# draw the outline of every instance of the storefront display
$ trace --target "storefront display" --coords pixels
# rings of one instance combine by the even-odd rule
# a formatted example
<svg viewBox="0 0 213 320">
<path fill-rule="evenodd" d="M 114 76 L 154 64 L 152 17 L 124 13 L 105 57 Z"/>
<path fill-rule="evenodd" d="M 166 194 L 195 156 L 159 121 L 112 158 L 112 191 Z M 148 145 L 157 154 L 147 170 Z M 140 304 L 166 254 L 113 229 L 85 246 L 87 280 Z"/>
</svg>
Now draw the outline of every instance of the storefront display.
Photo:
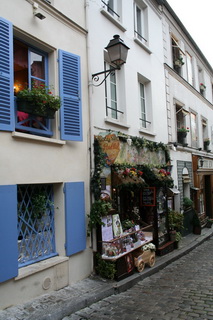
<svg viewBox="0 0 213 320">
<path fill-rule="evenodd" d="M 160 247 L 170 241 L 167 214 L 167 197 L 166 193 L 167 187 L 173 187 L 173 181 L 170 174 L 166 169 L 165 163 L 168 161 L 168 154 L 166 146 L 137 138 L 132 146 L 128 145 L 124 139 L 113 133 L 108 134 L 106 133 L 96 137 L 95 144 L 95 161 L 97 169 L 92 180 L 92 189 L 97 202 L 101 199 L 106 202 L 110 202 L 115 212 L 107 216 L 102 217 L 100 232 L 97 233 L 98 249 L 102 259 L 107 262 L 115 264 L 116 272 L 115 279 L 119 280 L 130 274 L 135 270 L 141 271 L 143 265 L 147 264 L 150 266 L 154 265 L 155 254 L 149 255 L 153 250 L 145 254 L 143 249 L 147 244 L 154 245 L 157 253 Z M 108 197 L 100 197 L 100 194 L 108 194 Z"/>
</svg>

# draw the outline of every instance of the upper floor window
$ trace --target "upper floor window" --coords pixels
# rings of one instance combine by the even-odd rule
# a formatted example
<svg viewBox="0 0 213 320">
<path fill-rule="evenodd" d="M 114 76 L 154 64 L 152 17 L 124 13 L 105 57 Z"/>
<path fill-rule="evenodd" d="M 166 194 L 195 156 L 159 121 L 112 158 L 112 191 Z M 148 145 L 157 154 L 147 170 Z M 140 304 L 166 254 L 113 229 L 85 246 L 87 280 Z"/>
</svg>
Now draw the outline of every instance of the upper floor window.
<svg viewBox="0 0 213 320">
<path fill-rule="evenodd" d="M 151 99 L 151 95 L 150 97 L 151 91 L 151 86 L 150 81 L 149 81 L 140 75 L 138 75 L 139 85 L 139 93 L 140 119 L 140 128 L 143 129 L 147 130 L 151 130 L 151 120 L 152 116 Z"/>
<path fill-rule="evenodd" d="M 148 44 L 147 35 L 147 7 L 142 3 L 143 4 L 139 6 L 136 2 L 135 4 L 135 29 L 134 27 L 135 37 L 138 39 L 143 43 L 147 45 Z"/>
<path fill-rule="evenodd" d="M 16 97 L 14 98 L 17 92 L 25 87 L 32 88 L 33 85 L 40 86 L 44 86 L 48 85 L 48 54 L 37 49 L 18 40 L 14 40 L 14 46 L 15 50 L 13 52 L 13 27 L 12 23 L 5 19 L 0 17 L 0 49 L 2 58 L 0 60 L 0 94 L 1 98 L 0 119 L 0 130 L 5 131 L 13 131 L 16 129 L 25 133 L 31 133 L 43 136 L 53 136 L 53 132 L 51 129 L 51 121 L 42 116 L 33 116 L 28 112 L 22 112 L 22 114 L 16 112 Z M 66 140 L 82 141 L 82 117 L 81 94 L 80 63 L 80 57 L 74 54 L 61 50 L 50 53 L 54 56 L 57 52 L 58 57 L 59 73 L 59 81 L 61 106 L 60 113 L 60 129 L 61 139 Z M 33 100 L 30 107 L 33 108 Z M 45 100 L 41 105 L 46 104 Z M 47 45 L 47 50 L 51 49 Z M 32 40 L 29 37 L 29 42 Z"/>
<path fill-rule="evenodd" d="M 27 88 L 31 89 L 34 87 L 44 86 L 45 87 L 48 85 L 47 80 L 47 54 L 38 51 L 28 46 L 15 38 L 14 43 L 14 93 L 15 97 L 20 90 Z M 16 117 L 16 129 L 19 131 L 23 131 L 26 133 L 37 133 L 45 135 L 52 135 L 51 129 L 50 124 L 51 126 L 50 120 L 41 116 L 34 116 L 26 112 L 23 112 L 24 108 L 20 108 L 22 111 L 17 110 Z"/>
<path fill-rule="evenodd" d="M 186 59 L 187 75 L 187 80 L 192 86 L 193 84 L 193 76 L 192 61 L 192 57 L 187 51 L 186 53 Z"/>
<path fill-rule="evenodd" d="M 125 96 L 124 69 L 123 67 L 122 69 L 118 71 L 116 70 L 112 71 L 105 81 L 105 91 L 106 113 L 106 117 L 107 117 L 106 121 L 109 120 L 118 120 L 116 121 L 125 125 L 126 118 L 125 117 L 125 107 L 126 101 Z M 105 62 L 105 70 L 110 70 L 108 69 L 114 68 L 107 62 Z M 108 61 L 107 56 L 105 56 L 106 61 Z"/>
<path fill-rule="evenodd" d="M 189 131 L 189 129 L 186 125 L 185 117 L 188 112 L 185 111 L 181 105 L 176 104 L 176 117 L 177 135 L 177 142 L 180 144 L 185 144 L 187 140 L 186 138 Z"/>
<path fill-rule="evenodd" d="M 180 76 L 182 73 L 181 69 L 184 64 L 184 60 L 183 58 L 184 54 L 178 43 L 178 41 L 173 37 L 171 38 L 172 44 L 172 57 L 173 67 Z"/>
<path fill-rule="evenodd" d="M 116 20 L 121 20 L 121 10 L 122 0 L 101 0 L 102 2 L 106 7 L 106 9 L 110 15 L 111 14 Z"/>
<path fill-rule="evenodd" d="M 191 121 L 191 139 L 192 147 L 197 148 L 197 138 L 198 134 L 197 127 L 197 115 L 195 113 L 191 113 L 190 115 Z"/>
</svg>

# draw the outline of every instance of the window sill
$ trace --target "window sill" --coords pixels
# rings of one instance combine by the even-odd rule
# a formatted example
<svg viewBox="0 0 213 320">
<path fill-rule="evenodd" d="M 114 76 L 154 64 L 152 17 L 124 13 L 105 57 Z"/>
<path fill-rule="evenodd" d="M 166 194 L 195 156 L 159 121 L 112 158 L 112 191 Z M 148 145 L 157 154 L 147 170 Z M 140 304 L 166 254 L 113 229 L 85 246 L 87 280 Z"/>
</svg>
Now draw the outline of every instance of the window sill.
<svg viewBox="0 0 213 320">
<path fill-rule="evenodd" d="M 56 265 L 63 263 L 69 260 L 69 258 L 67 257 L 61 257 L 57 256 L 57 257 L 50 258 L 33 264 L 19 269 L 19 273 L 17 277 L 16 276 L 15 281 L 17 281 L 36 273 L 40 272 L 44 270 L 55 266 Z"/>
<path fill-rule="evenodd" d="M 144 44 L 138 39 L 134 37 L 134 41 L 146 51 L 147 53 L 152 54 L 152 51 Z"/>
<path fill-rule="evenodd" d="M 139 133 L 146 134 L 150 136 L 154 136 L 152 137 L 156 136 L 156 133 L 149 131 L 145 129 L 141 129 L 143 128 L 139 129 Z"/>
<path fill-rule="evenodd" d="M 99 11 L 103 14 L 103 15 L 115 25 L 122 31 L 125 32 L 127 29 L 117 20 L 109 13 L 103 8 Z"/>
<path fill-rule="evenodd" d="M 13 133 L 12 131 L 12 137 L 16 138 L 17 139 L 31 140 L 38 141 L 40 142 L 53 144 L 58 145 L 65 145 L 66 143 L 66 141 L 64 141 L 56 139 L 44 137 L 39 136 L 30 134 L 23 133 L 14 131 Z"/>
<path fill-rule="evenodd" d="M 105 123 L 107 123 L 111 124 L 127 129 L 131 128 L 130 127 L 129 125 L 122 123 L 117 120 L 115 120 L 110 118 L 106 118 L 104 119 Z"/>
</svg>

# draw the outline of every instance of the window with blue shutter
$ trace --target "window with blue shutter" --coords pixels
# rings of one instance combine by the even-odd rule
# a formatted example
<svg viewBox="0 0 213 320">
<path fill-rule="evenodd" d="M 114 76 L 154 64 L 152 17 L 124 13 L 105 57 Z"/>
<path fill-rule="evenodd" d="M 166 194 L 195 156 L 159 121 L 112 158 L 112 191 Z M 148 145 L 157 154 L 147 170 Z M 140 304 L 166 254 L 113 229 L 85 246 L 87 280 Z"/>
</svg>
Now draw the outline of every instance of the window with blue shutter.
<svg viewBox="0 0 213 320">
<path fill-rule="evenodd" d="M 13 84 L 13 37 L 12 24 L 8 21 L 0 17 L 0 130 L 10 131 L 14 131 L 14 105 Z"/>
<path fill-rule="evenodd" d="M 0 186 L 0 283 L 13 278 L 18 275 L 18 254 L 17 231 L 17 187 L 14 185 L 8 185 L 4 186 Z"/>
<path fill-rule="evenodd" d="M 62 102 L 61 111 L 61 139 L 67 140 L 78 141 L 82 141 L 82 116 L 81 93 L 80 65 L 80 57 L 78 56 L 62 50 L 59 50 L 59 64 L 60 86 L 60 95 Z"/>
<path fill-rule="evenodd" d="M 69 183 L 65 183 L 64 189 L 65 195 L 65 219 L 66 241 L 65 245 L 66 251 L 66 255 L 69 256 L 84 250 L 86 247 L 86 236 L 85 211 L 84 188 L 84 182 L 71 182 Z"/>
</svg>

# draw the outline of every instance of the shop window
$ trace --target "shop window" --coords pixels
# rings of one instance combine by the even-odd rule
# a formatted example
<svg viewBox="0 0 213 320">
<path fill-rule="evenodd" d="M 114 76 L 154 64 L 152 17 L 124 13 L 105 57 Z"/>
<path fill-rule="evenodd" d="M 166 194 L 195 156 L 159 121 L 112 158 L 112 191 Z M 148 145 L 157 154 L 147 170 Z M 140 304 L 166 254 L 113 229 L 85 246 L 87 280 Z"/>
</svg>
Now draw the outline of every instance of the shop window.
<svg viewBox="0 0 213 320">
<path fill-rule="evenodd" d="M 178 74 L 181 75 L 182 73 L 182 67 L 184 64 L 184 55 L 185 55 L 183 51 L 182 50 L 179 45 L 178 40 L 176 40 L 173 36 L 171 40 L 172 42 L 172 57 L 173 67 Z"/>
<path fill-rule="evenodd" d="M 18 261 L 19 267 L 34 263 L 52 256 L 56 255 L 55 248 L 54 214 L 53 191 L 53 185 L 19 185 L 18 188 Z"/>
<path fill-rule="evenodd" d="M 135 37 L 139 40 L 144 44 L 146 45 L 148 44 L 147 35 L 147 7 L 141 0 L 139 6 L 136 2 L 135 5 L 135 27 L 134 29 Z"/>
<path fill-rule="evenodd" d="M 195 113 L 191 113 L 190 115 L 191 121 L 191 143 L 192 147 L 197 148 L 197 139 L 198 135 L 197 124 L 197 117 Z"/>
<path fill-rule="evenodd" d="M 20 90 L 27 88 L 32 89 L 33 87 L 37 87 L 41 86 L 48 87 L 47 78 L 47 60 L 48 56 L 46 54 L 31 48 L 15 38 L 14 43 L 14 93 L 15 97 Z M 38 133 L 46 135 L 52 135 L 51 128 L 50 129 L 51 122 L 49 119 L 42 117 L 36 116 L 32 116 L 27 113 L 16 110 L 16 130 L 25 132 L 26 133 Z M 16 104 L 16 98 L 15 101 Z"/>
</svg>

